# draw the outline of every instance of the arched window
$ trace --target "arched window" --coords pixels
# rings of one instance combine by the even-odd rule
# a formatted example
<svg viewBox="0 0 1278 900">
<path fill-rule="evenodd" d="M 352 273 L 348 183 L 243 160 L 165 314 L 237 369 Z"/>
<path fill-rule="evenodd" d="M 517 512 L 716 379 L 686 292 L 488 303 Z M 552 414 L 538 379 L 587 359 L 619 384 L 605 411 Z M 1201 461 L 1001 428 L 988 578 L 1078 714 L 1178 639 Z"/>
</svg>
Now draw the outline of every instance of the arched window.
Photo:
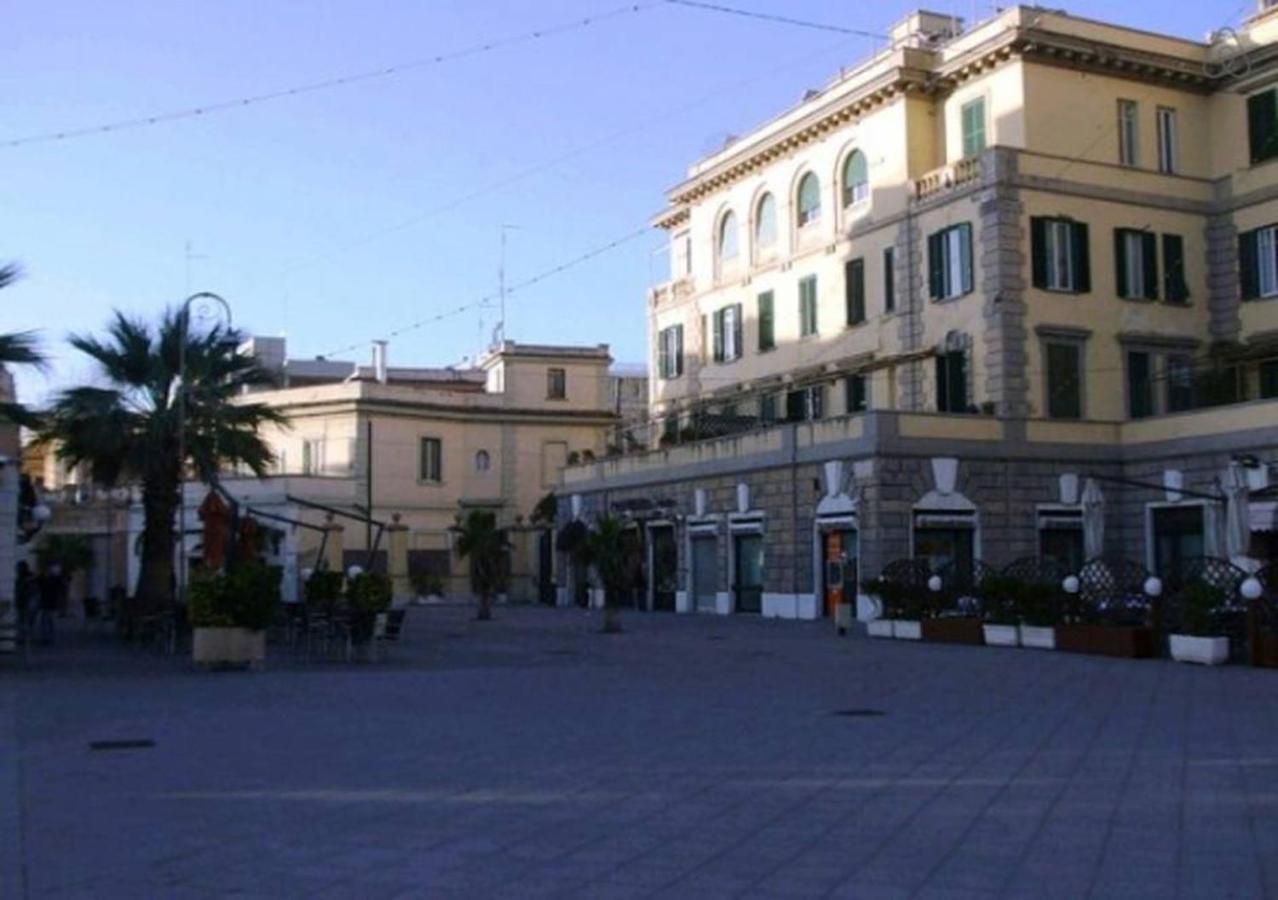
<svg viewBox="0 0 1278 900">
<path fill-rule="evenodd" d="M 821 201 L 819 180 L 815 174 L 809 172 L 803 176 L 799 184 L 797 196 L 797 219 L 799 227 L 804 227 L 818 220 L 820 216 Z"/>
<path fill-rule="evenodd" d="M 490 468 L 491 460 L 488 451 L 482 449 L 476 452 L 474 459 L 474 464 L 476 472 L 487 472 Z"/>
<path fill-rule="evenodd" d="M 718 255 L 721 263 L 735 259 L 738 254 L 738 243 L 737 226 L 735 214 L 729 211 L 721 218 L 718 237 Z"/>
<path fill-rule="evenodd" d="M 853 205 L 869 199 L 868 169 L 866 159 L 863 153 L 855 149 L 846 159 L 843 168 L 843 203 L 845 207 Z"/>
<path fill-rule="evenodd" d="M 776 204 L 772 193 L 765 193 L 758 202 L 756 210 L 755 240 L 758 247 L 769 247 L 775 244 L 777 235 Z"/>
</svg>

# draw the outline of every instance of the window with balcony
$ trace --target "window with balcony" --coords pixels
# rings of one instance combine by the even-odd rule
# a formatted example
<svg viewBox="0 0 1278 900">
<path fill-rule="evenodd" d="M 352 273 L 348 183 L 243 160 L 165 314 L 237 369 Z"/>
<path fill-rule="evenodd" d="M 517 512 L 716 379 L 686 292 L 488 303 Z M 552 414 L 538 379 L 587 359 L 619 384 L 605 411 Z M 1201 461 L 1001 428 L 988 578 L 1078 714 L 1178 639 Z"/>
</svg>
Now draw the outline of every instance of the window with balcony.
<svg viewBox="0 0 1278 900">
<path fill-rule="evenodd" d="M 1138 106 L 1135 100 L 1119 99 L 1117 106 L 1118 135 L 1119 143 L 1119 163 L 1124 166 L 1135 167 L 1139 165 L 1139 129 Z"/>
<path fill-rule="evenodd" d="M 970 411 L 967 387 L 967 350 L 957 348 L 938 354 L 935 360 L 936 388 L 936 403 L 938 412 L 963 413 Z"/>
<path fill-rule="evenodd" d="M 760 419 L 763 424 L 767 424 L 776 423 L 778 416 L 778 394 L 769 393 L 762 395 L 759 399 L 759 407 Z"/>
<path fill-rule="evenodd" d="M 850 327 L 866 322 L 865 264 L 863 259 L 858 258 L 845 262 L 845 298 L 847 323 Z"/>
<path fill-rule="evenodd" d="M 713 317 L 713 357 L 715 362 L 730 362 L 739 358 L 742 354 L 742 304 L 735 304 L 716 311 Z"/>
<path fill-rule="evenodd" d="M 1278 156 L 1278 89 L 1270 88 L 1249 97 L 1247 102 L 1250 160 L 1252 164 L 1257 164 Z"/>
<path fill-rule="evenodd" d="M 973 261 L 970 223 L 963 223 L 942 230 L 929 236 L 928 243 L 928 257 L 930 294 L 933 300 L 948 300 L 967 294 L 973 290 Z"/>
<path fill-rule="evenodd" d="M 730 211 L 721 217 L 717 239 L 718 259 L 721 264 L 727 264 L 736 259 L 738 254 L 738 232 L 735 214 Z"/>
<path fill-rule="evenodd" d="M 1032 281 L 1035 287 L 1047 290 L 1075 293 L 1084 293 L 1090 291 L 1089 239 L 1087 224 L 1059 218 L 1031 217 L 1031 230 Z"/>
<path fill-rule="evenodd" d="M 419 480 L 423 482 L 436 483 L 442 482 L 442 441 L 438 438 L 424 437 L 419 440 Z"/>
<path fill-rule="evenodd" d="M 319 475 L 324 473 L 326 464 L 325 455 L 325 442 L 323 438 L 305 440 L 302 445 L 302 474 L 307 475 Z"/>
<path fill-rule="evenodd" d="M 846 377 L 844 385 L 845 391 L 845 410 L 848 415 L 863 412 L 868 409 L 868 377 L 864 374 L 857 373 Z"/>
<path fill-rule="evenodd" d="M 661 378 L 667 380 L 677 378 L 683 374 L 684 366 L 683 335 L 683 325 L 679 324 L 662 329 L 658 336 L 658 373 Z"/>
<path fill-rule="evenodd" d="M 1161 173 L 1173 174 L 1178 171 L 1178 148 L 1177 117 L 1176 110 L 1168 107 L 1159 107 L 1156 113 L 1158 148 L 1158 166 Z"/>
<path fill-rule="evenodd" d="M 1153 414 L 1153 378 L 1151 353 L 1141 351 L 1129 351 L 1126 355 L 1126 373 L 1128 414 L 1131 419 L 1145 418 Z"/>
<path fill-rule="evenodd" d="M 1082 417 L 1082 394 L 1081 367 L 1082 346 L 1075 342 L 1050 342 L 1045 345 L 1047 405 L 1048 418 L 1074 420 Z"/>
<path fill-rule="evenodd" d="M 817 309 L 817 279 L 815 275 L 811 275 L 799 280 L 799 305 L 800 337 L 814 336 L 818 332 Z"/>
<path fill-rule="evenodd" d="M 1269 399 L 1278 398 L 1278 360 L 1270 360 L 1259 364 L 1259 394 L 1262 399 Z"/>
<path fill-rule="evenodd" d="M 1158 299 L 1158 269 L 1156 236 L 1151 232 L 1129 229 L 1114 229 L 1116 288 L 1119 297 L 1127 299 Z"/>
<path fill-rule="evenodd" d="M 1187 355 L 1173 354 L 1166 357 L 1166 408 L 1168 412 L 1186 411 L 1194 408 L 1194 376 L 1192 359 Z"/>
<path fill-rule="evenodd" d="M 1162 234 L 1164 298 L 1167 303 L 1184 304 L 1188 302 L 1190 296 L 1185 271 L 1184 243 L 1181 235 L 1169 234 Z"/>
<path fill-rule="evenodd" d="M 1239 263 L 1242 300 L 1254 300 L 1278 296 L 1278 225 L 1272 225 L 1239 234 Z"/>
<path fill-rule="evenodd" d="M 821 210 L 820 181 L 814 173 L 809 172 L 803 176 L 799 183 L 796 200 L 797 218 L 798 227 L 803 228 L 817 222 L 820 218 Z"/>
<path fill-rule="evenodd" d="M 895 311 L 895 256 L 893 247 L 888 247 L 883 250 L 883 273 L 884 313 L 891 313 Z"/>
<path fill-rule="evenodd" d="M 809 387 L 790 391 L 786 393 L 786 421 L 793 422 L 813 421 L 822 419 L 824 415 L 825 399 L 825 385 L 814 385 Z"/>
<path fill-rule="evenodd" d="M 758 297 L 758 350 L 762 352 L 772 350 L 775 346 L 775 328 L 774 295 L 772 291 L 762 292 Z"/>
<path fill-rule="evenodd" d="M 974 157 L 983 151 L 987 145 L 986 140 L 986 108 L 984 98 L 978 98 L 962 105 L 960 113 L 961 118 L 962 152 L 964 158 Z"/>
<path fill-rule="evenodd" d="M 777 235 L 777 216 L 775 199 L 771 193 L 766 193 L 759 199 L 756 209 L 755 232 L 755 240 L 756 246 L 760 251 L 775 247 Z"/>
<path fill-rule="evenodd" d="M 868 180 L 868 167 L 865 155 L 860 150 L 855 150 L 845 159 L 842 176 L 842 196 L 844 208 L 869 200 L 870 192 Z"/>
<path fill-rule="evenodd" d="M 678 278 L 691 274 L 692 268 L 692 246 L 689 232 L 684 231 L 676 234 L 672 237 L 671 248 L 672 278 Z"/>
<path fill-rule="evenodd" d="M 562 368 L 549 368 L 547 371 L 547 399 L 566 399 L 566 370 Z"/>
</svg>

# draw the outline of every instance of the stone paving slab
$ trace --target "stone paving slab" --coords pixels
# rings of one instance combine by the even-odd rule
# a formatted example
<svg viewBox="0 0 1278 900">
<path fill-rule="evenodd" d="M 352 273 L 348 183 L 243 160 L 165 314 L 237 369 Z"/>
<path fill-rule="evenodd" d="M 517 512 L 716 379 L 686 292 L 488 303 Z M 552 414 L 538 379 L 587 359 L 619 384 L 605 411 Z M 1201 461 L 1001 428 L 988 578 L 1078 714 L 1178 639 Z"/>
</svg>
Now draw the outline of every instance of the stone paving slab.
<svg viewBox="0 0 1278 900">
<path fill-rule="evenodd" d="M 593 617 L 577 611 L 503 608 L 493 623 L 475 623 L 462 608 L 412 610 L 406 642 L 379 665 L 310 661 L 275 651 L 264 673 L 199 673 L 180 660 L 122 648 L 106 635 L 72 635 L 22 667 L 0 667 L 0 897 L 1054 897 L 1278 897 L 1278 672 L 834 637 L 824 625 L 743 618 L 630 614 L 624 636 L 602 636 Z M 90 751 L 89 741 L 136 738 L 156 741 L 150 749 Z"/>
</svg>

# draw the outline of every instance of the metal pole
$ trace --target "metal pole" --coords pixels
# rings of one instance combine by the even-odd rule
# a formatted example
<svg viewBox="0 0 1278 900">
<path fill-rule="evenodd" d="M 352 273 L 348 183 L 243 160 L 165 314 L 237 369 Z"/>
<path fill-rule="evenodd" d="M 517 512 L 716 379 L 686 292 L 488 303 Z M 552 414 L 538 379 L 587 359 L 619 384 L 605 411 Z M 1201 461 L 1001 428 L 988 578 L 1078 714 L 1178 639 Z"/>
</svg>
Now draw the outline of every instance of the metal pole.
<svg viewBox="0 0 1278 900">
<path fill-rule="evenodd" d="M 228 327 L 232 326 L 233 318 L 229 303 L 219 295 L 209 292 L 198 292 L 187 297 L 180 306 L 179 318 L 182 332 L 178 350 L 178 372 L 179 388 L 177 397 L 178 407 L 178 483 L 179 496 L 178 513 L 178 544 L 179 556 L 176 600 L 181 600 L 185 595 L 187 572 L 187 556 L 185 548 L 186 529 L 185 524 L 185 484 L 187 389 L 185 374 L 186 348 L 190 333 L 189 323 L 190 307 L 195 301 L 210 300 L 219 304 L 225 313 Z"/>
<path fill-rule="evenodd" d="M 366 505 L 369 517 L 366 523 L 366 548 L 369 552 L 369 571 L 371 571 L 372 563 L 372 548 L 373 484 L 373 423 L 370 417 L 366 423 Z"/>
</svg>

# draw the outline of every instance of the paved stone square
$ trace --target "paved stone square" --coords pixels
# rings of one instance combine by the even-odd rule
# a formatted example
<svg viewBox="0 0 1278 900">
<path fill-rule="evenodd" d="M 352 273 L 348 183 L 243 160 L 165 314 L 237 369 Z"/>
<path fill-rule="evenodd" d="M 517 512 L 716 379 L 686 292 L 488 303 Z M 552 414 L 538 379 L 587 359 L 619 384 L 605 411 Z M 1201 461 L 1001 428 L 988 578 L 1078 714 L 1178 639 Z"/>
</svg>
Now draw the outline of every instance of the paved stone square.
<svg viewBox="0 0 1278 900">
<path fill-rule="evenodd" d="M 181 661 L 123 648 L 105 637 L 69 637 L 22 668 L 0 659 L 0 897 L 921 897 L 1278 897 L 1278 672 L 1105 659 L 1030 651 L 838 639 L 825 624 L 675 615 L 628 615 L 626 635 L 604 636 L 581 610 L 500 609 L 494 623 L 475 623 L 464 608 L 413 609 L 407 642 L 381 664 L 311 663 L 277 658 L 266 673 L 198 673 Z M 90 741 L 151 739 L 152 748 L 90 751 Z"/>
</svg>

